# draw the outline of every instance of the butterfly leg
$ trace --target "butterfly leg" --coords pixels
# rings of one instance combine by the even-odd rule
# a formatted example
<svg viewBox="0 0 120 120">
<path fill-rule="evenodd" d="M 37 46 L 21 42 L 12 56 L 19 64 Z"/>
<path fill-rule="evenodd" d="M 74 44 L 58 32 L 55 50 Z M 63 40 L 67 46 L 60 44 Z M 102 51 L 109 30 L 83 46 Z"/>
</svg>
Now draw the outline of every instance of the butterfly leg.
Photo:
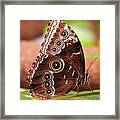
<svg viewBox="0 0 120 120">
<path fill-rule="evenodd" d="M 80 92 L 79 87 L 79 79 L 77 79 L 76 83 L 77 91 L 77 95 L 79 95 L 79 90 Z"/>
<path fill-rule="evenodd" d="M 84 81 L 83 86 L 86 82 L 87 83 L 89 88 L 92 93 L 93 91 L 90 84 L 89 80 L 90 78 L 90 74 L 87 73 L 86 72 Z"/>
</svg>

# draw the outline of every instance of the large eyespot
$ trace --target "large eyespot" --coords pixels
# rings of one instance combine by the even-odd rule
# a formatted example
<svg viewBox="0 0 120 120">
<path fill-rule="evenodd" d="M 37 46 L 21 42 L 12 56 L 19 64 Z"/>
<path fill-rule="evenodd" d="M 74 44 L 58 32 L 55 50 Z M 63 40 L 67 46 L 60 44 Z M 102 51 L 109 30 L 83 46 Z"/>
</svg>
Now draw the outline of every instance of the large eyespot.
<svg viewBox="0 0 120 120">
<path fill-rule="evenodd" d="M 45 92 L 46 95 L 53 95 L 55 91 L 56 90 L 52 87 L 53 88 L 46 89 Z"/>
<path fill-rule="evenodd" d="M 54 45 L 50 48 L 50 54 L 54 55 L 59 54 L 61 50 L 60 49 L 60 48 Z"/>
<path fill-rule="evenodd" d="M 58 73 L 62 71 L 64 68 L 65 64 L 63 60 L 61 59 L 55 59 L 51 61 L 50 60 L 49 67 L 54 73 Z"/>
<path fill-rule="evenodd" d="M 68 36 L 68 31 L 63 29 L 63 30 L 60 31 L 60 36 L 63 38 L 67 38 Z"/>
<path fill-rule="evenodd" d="M 53 74 L 51 72 L 47 71 L 45 72 L 44 73 L 44 74 L 42 78 L 43 82 L 44 81 L 52 80 L 53 78 Z"/>
<path fill-rule="evenodd" d="M 64 41 L 60 39 L 56 39 L 58 40 L 55 40 L 55 44 L 56 46 L 62 48 L 60 49 L 64 49 L 65 45 Z"/>
</svg>

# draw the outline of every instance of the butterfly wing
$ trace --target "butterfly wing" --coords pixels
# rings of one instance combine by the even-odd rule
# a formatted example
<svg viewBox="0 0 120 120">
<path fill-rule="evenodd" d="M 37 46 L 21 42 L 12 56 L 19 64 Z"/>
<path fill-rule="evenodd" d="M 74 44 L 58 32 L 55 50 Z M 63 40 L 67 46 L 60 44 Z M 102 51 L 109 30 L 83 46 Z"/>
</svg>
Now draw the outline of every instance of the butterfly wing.
<svg viewBox="0 0 120 120">
<path fill-rule="evenodd" d="M 45 35 L 45 38 L 43 44 L 42 42 L 42 47 L 40 51 L 40 55 L 36 58 L 36 60 L 31 68 L 28 73 L 28 78 L 27 80 L 29 85 L 31 89 L 30 90 L 31 95 L 37 97 L 46 97 L 48 98 L 54 95 L 65 94 L 76 88 L 76 82 L 81 81 L 84 79 L 85 67 L 85 61 L 82 46 L 77 36 L 71 28 L 62 21 L 56 20 L 54 20 L 50 22 L 47 32 L 48 31 Z"/>
</svg>

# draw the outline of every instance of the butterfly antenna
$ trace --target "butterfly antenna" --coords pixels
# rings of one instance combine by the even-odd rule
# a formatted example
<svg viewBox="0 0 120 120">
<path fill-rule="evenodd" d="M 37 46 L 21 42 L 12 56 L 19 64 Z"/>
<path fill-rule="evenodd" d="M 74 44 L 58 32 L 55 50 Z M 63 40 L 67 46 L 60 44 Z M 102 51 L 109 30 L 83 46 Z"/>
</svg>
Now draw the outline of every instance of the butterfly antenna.
<svg viewBox="0 0 120 120">
<path fill-rule="evenodd" d="M 89 80 L 89 76 L 87 82 L 89 88 L 92 93 L 93 91 L 90 84 Z"/>
<path fill-rule="evenodd" d="M 79 86 L 78 81 L 76 82 L 77 86 L 76 84 L 77 88 L 77 95 L 79 95 Z"/>
</svg>

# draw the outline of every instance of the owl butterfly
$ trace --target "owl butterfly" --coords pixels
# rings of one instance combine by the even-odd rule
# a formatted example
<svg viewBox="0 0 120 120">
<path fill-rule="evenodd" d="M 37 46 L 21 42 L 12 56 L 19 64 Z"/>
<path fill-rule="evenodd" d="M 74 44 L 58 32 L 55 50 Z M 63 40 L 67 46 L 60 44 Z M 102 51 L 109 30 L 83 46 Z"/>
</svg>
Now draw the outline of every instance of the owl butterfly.
<svg viewBox="0 0 120 120">
<path fill-rule="evenodd" d="M 49 26 L 48 27 L 46 35 L 45 33 L 44 41 L 41 46 L 43 47 L 40 50 L 39 56 L 36 57 L 36 61 L 32 63 L 32 67 L 31 68 L 28 72 L 27 82 L 30 87 L 30 94 L 35 97 L 42 98 L 49 98 L 52 96 L 67 94 L 69 92 L 73 90 L 79 92 L 79 89 L 81 85 L 85 84 L 88 80 L 88 73 L 85 73 L 85 62 L 84 53 L 80 41 L 74 31 L 66 24 L 63 21 L 59 20 L 53 20 L 49 22 Z"/>
</svg>

